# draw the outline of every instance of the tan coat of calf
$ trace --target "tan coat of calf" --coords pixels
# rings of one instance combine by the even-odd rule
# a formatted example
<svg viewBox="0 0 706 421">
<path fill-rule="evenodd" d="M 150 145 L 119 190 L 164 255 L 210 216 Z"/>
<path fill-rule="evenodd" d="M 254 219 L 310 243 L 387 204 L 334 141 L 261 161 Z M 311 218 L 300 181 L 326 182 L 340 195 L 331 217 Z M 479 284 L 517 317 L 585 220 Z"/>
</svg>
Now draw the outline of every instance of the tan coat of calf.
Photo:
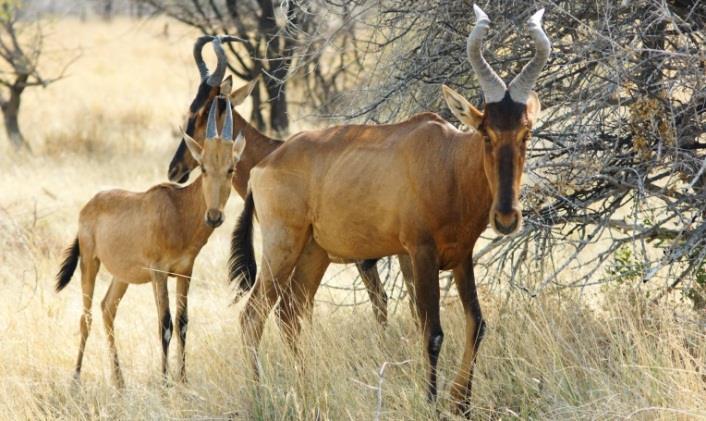
<svg viewBox="0 0 706 421">
<path fill-rule="evenodd" d="M 141 193 L 118 190 L 100 192 L 84 206 L 80 213 L 78 236 L 82 258 L 100 260 L 107 270 L 117 277 L 136 284 L 151 282 L 153 270 L 173 274 L 190 274 L 195 257 L 211 235 L 213 228 L 202 222 L 206 211 L 201 180 L 197 179 L 190 185 L 183 187 L 169 183 L 161 184 Z"/>
<path fill-rule="evenodd" d="M 113 275 L 113 280 L 102 303 L 103 317 L 110 348 L 114 380 L 119 387 L 124 385 L 115 344 L 113 324 L 118 305 L 130 284 L 152 283 L 158 312 L 159 335 L 162 346 L 162 373 L 166 381 L 168 348 L 175 325 L 178 333 L 179 359 L 179 379 L 185 382 L 185 343 L 188 323 L 187 300 L 189 285 L 195 259 L 215 228 L 223 222 L 223 209 L 229 196 L 234 168 L 245 145 L 242 135 L 232 141 L 232 120 L 227 111 L 222 136 L 218 136 L 215 130 L 216 100 L 210 111 L 206 138 L 203 147 L 187 136 L 188 147 L 203 169 L 203 175 L 184 188 L 174 184 L 160 184 L 142 193 L 114 190 L 99 193 L 84 206 L 80 213 L 77 238 L 69 250 L 58 276 L 57 290 L 61 290 L 68 284 L 79 261 L 81 266 L 83 309 L 81 320 L 81 338 L 75 372 L 76 379 L 80 377 L 84 350 L 91 323 L 91 308 L 96 276 L 101 264 Z M 177 277 L 177 307 L 175 324 L 171 320 L 166 282 L 169 276 Z"/>
</svg>

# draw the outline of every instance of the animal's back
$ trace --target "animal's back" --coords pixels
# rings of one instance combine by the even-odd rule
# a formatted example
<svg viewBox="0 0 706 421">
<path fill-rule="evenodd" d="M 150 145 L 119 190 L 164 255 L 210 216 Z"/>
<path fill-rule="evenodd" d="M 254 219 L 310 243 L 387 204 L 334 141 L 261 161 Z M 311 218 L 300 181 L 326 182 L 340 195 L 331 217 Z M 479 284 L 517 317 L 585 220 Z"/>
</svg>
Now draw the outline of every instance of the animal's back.
<svg viewBox="0 0 706 421">
<path fill-rule="evenodd" d="M 435 113 L 420 113 L 401 123 L 373 125 L 342 125 L 319 130 L 305 131 L 294 135 L 260 162 L 255 169 L 265 169 L 269 172 L 279 172 L 297 175 L 301 177 L 311 177 L 317 182 L 323 177 L 328 177 L 330 169 L 344 168 L 348 172 L 370 174 L 370 170 L 385 169 L 400 152 L 407 153 L 419 148 L 429 136 L 441 138 L 437 133 L 456 129 Z"/>
</svg>

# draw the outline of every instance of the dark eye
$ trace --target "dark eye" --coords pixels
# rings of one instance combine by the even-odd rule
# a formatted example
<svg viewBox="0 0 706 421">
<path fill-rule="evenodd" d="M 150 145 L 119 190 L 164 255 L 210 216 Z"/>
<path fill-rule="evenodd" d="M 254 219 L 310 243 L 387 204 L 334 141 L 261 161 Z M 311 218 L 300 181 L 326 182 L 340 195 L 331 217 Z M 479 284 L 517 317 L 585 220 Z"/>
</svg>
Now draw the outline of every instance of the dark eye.
<svg viewBox="0 0 706 421">
<path fill-rule="evenodd" d="M 484 136 L 484 140 L 485 146 L 489 148 L 492 147 L 492 143 L 490 138 L 488 136 Z"/>
<path fill-rule="evenodd" d="M 230 167 L 232 168 L 229 168 L 227 173 L 229 176 L 233 175 L 234 171 L 234 168 Z"/>
<path fill-rule="evenodd" d="M 206 167 L 201 166 L 201 170 L 203 175 L 206 175 L 207 173 L 206 169 L 204 168 Z"/>
</svg>

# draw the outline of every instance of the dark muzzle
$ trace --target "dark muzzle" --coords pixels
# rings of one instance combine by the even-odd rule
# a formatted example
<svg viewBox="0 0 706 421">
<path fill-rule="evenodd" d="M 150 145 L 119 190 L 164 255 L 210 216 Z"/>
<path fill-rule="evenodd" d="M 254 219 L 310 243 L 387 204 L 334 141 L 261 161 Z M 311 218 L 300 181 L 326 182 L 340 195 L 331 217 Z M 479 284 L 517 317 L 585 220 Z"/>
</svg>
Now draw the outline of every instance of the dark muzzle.
<svg viewBox="0 0 706 421">
<path fill-rule="evenodd" d="M 213 209 L 209 209 L 206 214 L 205 222 L 212 228 L 217 228 L 223 223 L 224 219 L 223 214 L 221 211 Z"/>
<path fill-rule="evenodd" d="M 506 213 L 495 212 L 493 216 L 493 223 L 495 230 L 499 233 L 504 235 L 508 235 L 514 233 L 518 228 L 520 221 L 521 216 L 519 212 L 513 210 L 513 211 Z"/>
</svg>

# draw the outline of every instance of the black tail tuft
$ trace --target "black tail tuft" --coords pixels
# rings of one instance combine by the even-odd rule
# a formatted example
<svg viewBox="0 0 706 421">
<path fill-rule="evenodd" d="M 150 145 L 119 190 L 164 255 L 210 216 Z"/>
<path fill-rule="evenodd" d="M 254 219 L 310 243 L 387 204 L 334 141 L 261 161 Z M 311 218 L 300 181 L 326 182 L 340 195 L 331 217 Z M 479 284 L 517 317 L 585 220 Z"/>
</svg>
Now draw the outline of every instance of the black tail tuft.
<svg viewBox="0 0 706 421">
<path fill-rule="evenodd" d="M 238 280 L 239 296 L 250 290 L 254 285 L 257 271 L 257 267 L 253 245 L 253 227 L 254 203 L 252 192 L 249 192 L 245 200 L 245 204 L 232 235 L 231 248 L 231 255 L 229 261 L 229 274 L 231 282 Z"/>
<path fill-rule="evenodd" d="M 79 261 L 80 253 L 78 237 L 76 238 L 73 243 L 65 252 L 65 257 L 58 274 L 57 275 L 56 291 L 58 292 L 62 290 L 70 281 Z"/>
</svg>

